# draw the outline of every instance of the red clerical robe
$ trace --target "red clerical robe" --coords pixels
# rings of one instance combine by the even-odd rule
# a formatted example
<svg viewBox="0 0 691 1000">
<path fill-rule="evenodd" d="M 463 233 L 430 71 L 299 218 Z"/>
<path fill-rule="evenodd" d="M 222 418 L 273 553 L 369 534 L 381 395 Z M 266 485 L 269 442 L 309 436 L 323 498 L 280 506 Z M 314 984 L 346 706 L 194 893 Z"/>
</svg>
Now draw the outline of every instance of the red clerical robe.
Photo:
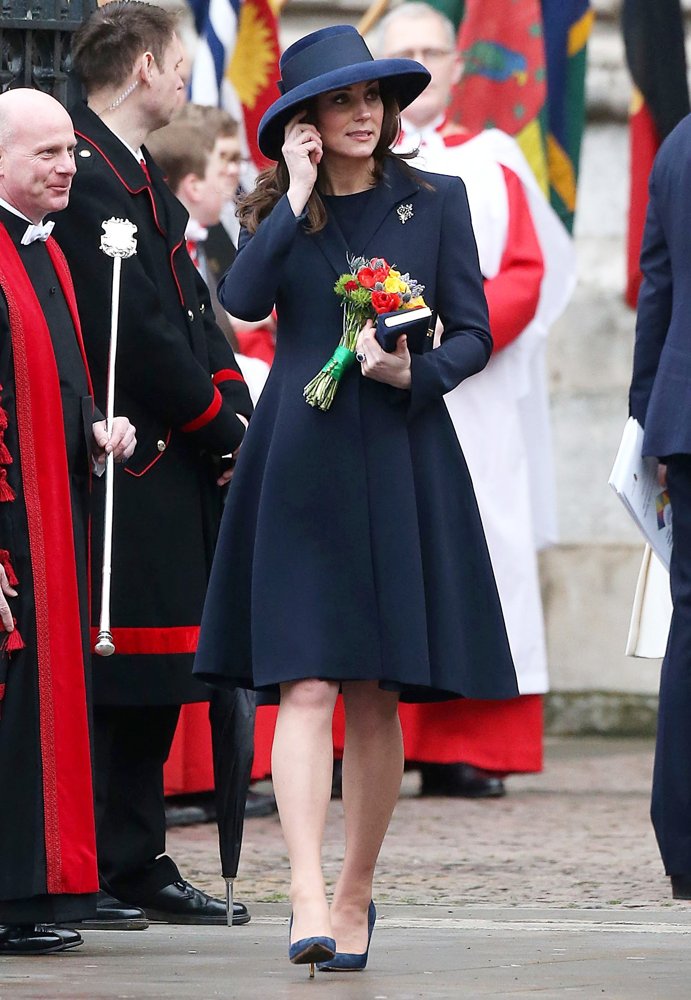
<svg viewBox="0 0 691 1000">
<path fill-rule="evenodd" d="M 12 634 L 4 633 L 0 645 L 0 784 L 4 819 L 0 824 L 0 923 L 38 923 L 81 919 L 91 915 L 98 890 L 85 669 L 88 635 L 87 544 L 90 465 L 88 438 L 94 411 L 72 285 L 66 262 L 54 240 L 20 245 L 27 222 L 0 208 L 0 554 L 7 573 L 19 595 L 9 601 L 18 626 Z"/>
</svg>

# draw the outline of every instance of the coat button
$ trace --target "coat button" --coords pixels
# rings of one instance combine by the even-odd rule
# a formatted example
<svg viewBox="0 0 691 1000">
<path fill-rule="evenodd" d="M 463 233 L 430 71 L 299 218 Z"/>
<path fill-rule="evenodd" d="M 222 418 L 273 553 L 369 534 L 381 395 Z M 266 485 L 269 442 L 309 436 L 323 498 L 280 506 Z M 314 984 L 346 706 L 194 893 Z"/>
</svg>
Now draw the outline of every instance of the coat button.
<svg viewBox="0 0 691 1000">
<path fill-rule="evenodd" d="M 190 321 L 191 321 L 194 319 L 194 315 L 192 311 L 188 309 L 187 314 Z"/>
<path fill-rule="evenodd" d="M 205 312 L 205 305 L 206 304 L 202 303 L 200 305 L 200 313 L 203 315 Z"/>
<path fill-rule="evenodd" d="M 158 440 L 157 444 L 157 448 L 159 452 L 164 452 L 166 449 L 166 442 L 162 440 Z"/>
</svg>

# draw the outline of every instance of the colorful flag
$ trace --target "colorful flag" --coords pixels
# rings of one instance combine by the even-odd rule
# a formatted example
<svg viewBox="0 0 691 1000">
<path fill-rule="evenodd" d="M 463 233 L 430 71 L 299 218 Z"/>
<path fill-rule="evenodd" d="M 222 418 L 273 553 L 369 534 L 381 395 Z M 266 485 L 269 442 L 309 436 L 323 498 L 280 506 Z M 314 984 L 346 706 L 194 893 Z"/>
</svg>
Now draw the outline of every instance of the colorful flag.
<svg viewBox="0 0 691 1000">
<path fill-rule="evenodd" d="M 631 157 L 627 260 L 627 275 L 626 300 L 632 308 L 636 307 L 641 279 L 639 258 L 648 200 L 648 178 L 657 149 L 666 136 L 689 111 L 689 98 L 686 71 L 683 18 L 679 0 L 623 0 L 622 25 L 627 62 L 635 86 L 630 113 L 630 151 Z"/>
<path fill-rule="evenodd" d="M 277 90 L 279 50 L 277 20 L 269 0 L 189 0 L 199 38 L 191 76 L 190 95 L 192 102 L 225 107 L 238 121 L 250 156 L 258 169 L 268 164 L 258 148 L 256 140 L 257 127 L 262 114 L 279 95 Z"/>
<path fill-rule="evenodd" d="M 467 0 L 458 42 L 464 63 L 463 76 L 454 93 L 450 109 L 450 120 L 475 132 L 495 126 L 514 136 L 521 147 L 540 185 L 569 230 L 573 222 L 579 154 L 584 121 L 585 47 L 594 18 L 588 0 Z"/>
<path fill-rule="evenodd" d="M 585 117 L 585 79 L 587 42 L 593 25 L 594 13 L 587 0 L 542 0 L 542 8 L 547 70 L 547 107 L 548 115 L 547 158 L 551 204 L 570 232 L 573 228 L 580 149 Z"/>
</svg>

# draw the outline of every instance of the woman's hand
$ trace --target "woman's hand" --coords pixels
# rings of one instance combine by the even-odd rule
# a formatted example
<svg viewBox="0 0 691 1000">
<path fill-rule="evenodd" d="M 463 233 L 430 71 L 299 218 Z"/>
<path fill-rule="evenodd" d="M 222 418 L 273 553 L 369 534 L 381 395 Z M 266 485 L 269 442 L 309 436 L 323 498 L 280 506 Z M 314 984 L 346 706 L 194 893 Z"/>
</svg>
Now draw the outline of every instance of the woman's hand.
<svg viewBox="0 0 691 1000">
<path fill-rule="evenodd" d="M 356 356 L 361 364 L 361 369 L 364 376 L 393 386 L 402 389 L 409 389 L 411 385 L 411 360 L 407 345 L 407 337 L 403 333 L 398 339 L 395 351 L 388 353 L 383 350 L 376 339 L 373 322 L 369 319 L 360 332 L 357 343 Z"/>
<path fill-rule="evenodd" d="M 294 214 L 298 216 L 302 213 L 312 192 L 317 176 L 317 168 L 322 158 L 322 143 L 320 134 L 314 125 L 302 120 L 307 112 L 303 110 L 290 120 L 285 129 L 285 139 L 282 151 L 289 174 L 290 181 L 287 196 Z"/>
</svg>

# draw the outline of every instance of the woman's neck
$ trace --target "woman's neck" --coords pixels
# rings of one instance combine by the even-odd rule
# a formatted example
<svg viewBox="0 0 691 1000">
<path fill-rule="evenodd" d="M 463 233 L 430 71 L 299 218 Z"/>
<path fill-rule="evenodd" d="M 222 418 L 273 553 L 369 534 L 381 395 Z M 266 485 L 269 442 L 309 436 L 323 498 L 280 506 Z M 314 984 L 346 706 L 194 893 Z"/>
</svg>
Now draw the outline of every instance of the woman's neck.
<svg viewBox="0 0 691 1000">
<path fill-rule="evenodd" d="M 357 160 L 351 157 L 341 157 L 337 158 L 324 156 L 321 163 L 319 172 L 320 176 L 319 187 L 324 194 L 339 195 L 346 195 L 358 193 L 366 190 L 373 186 L 374 180 L 374 158 L 362 161 Z"/>
</svg>

